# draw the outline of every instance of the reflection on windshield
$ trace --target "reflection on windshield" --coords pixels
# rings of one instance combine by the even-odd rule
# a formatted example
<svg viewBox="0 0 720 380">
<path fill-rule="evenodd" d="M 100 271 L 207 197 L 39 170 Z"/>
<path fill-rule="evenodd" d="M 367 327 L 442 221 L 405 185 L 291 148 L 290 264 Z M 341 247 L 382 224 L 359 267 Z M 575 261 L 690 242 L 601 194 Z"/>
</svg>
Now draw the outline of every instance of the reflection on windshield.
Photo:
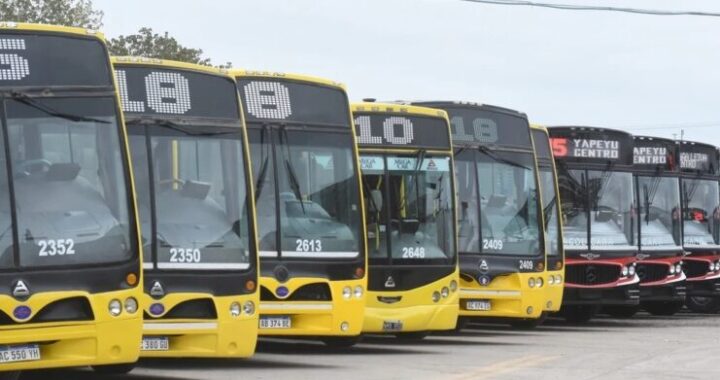
<svg viewBox="0 0 720 380">
<path fill-rule="evenodd" d="M 590 170 L 570 170 L 559 168 L 559 183 L 562 203 L 564 242 L 565 248 L 573 250 L 636 250 L 637 231 L 634 227 L 633 201 L 634 191 L 631 173 Z M 590 247 L 587 241 L 588 223 L 590 224 Z"/>
<path fill-rule="evenodd" d="M 456 157 L 456 177 L 460 204 L 458 221 L 460 248 L 461 252 L 535 256 L 540 254 L 539 235 L 539 219 L 533 155 L 526 154 L 463 150 Z"/>
<path fill-rule="evenodd" d="M 29 103 L 19 100 L 5 100 L 9 143 L 19 238 L 20 266 L 37 266 L 89 264 L 123 261 L 130 258 L 134 249 L 131 245 L 129 206 L 114 102 L 112 98 L 55 98 L 51 99 L 36 99 Z M 0 216 L 0 267 L 13 266 L 12 249 L 11 216 L 5 158 L 1 154 Z"/>
<path fill-rule="evenodd" d="M 425 260 L 440 260 L 444 263 L 453 263 L 454 247 L 450 161 L 450 157 L 436 157 L 378 156 L 363 156 L 361 158 L 366 198 L 366 206 L 368 225 L 369 254 L 371 259 L 384 259 L 388 257 L 388 249 L 394 263 L 405 263 L 410 264 Z"/>
<path fill-rule="evenodd" d="M 637 181 L 639 193 L 640 224 L 641 248 L 645 251 L 655 250 L 682 249 L 680 241 L 681 232 L 680 217 L 680 198 L 678 178 L 638 176 Z"/>
<path fill-rule="evenodd" d="M 683 224 L 684 228 L 683 233 L 683 239 L 684 246 L 688 248 L 705 247 L 718 248 L 718 225 L 717 214 L 720 201 L 718 191 L 718 181 L 695 179 L 682 179 L 683 203 Z"/>
<path fill-rule="evenodd" d="M 249 134 L 256 191 L 256 200 L 261 256 L 277 256 L 280 250 L 283 257 L 353 258 L 359 255 L 360 219 L 359 192 L 352 152 L 352 136 L 348 133 L 286 131 L 282 129 L 261 128 L 250 128 Z M 279 227 L 277 219 L 278 213 L 280 217 Z"/>
<path fill-rule="evenodd" d="M 545 238 L 548 255 L 553 256 L 559 255 L 560 251 L 558 209 L 555 188 L 555 181 L 551 167 L 539 168 L 540 186 L 542 199 L 545 231 Z"/>
<path fill-rule="evenodd" d="M 156 243 L 156 255 L 157 269 L 197 269 L 220 270 L 245 269 L 249 267 L 248 246 L 249 231 L 247 222 L 245 177 L 243 163 L 241 136 L 238 132 L 225 134 L 190 134 L 160 126 L 146 127 L 132 126 L 130 139 L 138 199 L 138 204 L 145 247 L 145 268 L 153 268 L 152 243 Z M 196 130 L 200 132 L 208 128 L 198 127 L 183 127 L 189 131 Z M 152 217 L 155 221 L 156 231 L 152 232 Z M 153 175 L 152 184 L 150 180 L 151 170 Z"/>
</svg>

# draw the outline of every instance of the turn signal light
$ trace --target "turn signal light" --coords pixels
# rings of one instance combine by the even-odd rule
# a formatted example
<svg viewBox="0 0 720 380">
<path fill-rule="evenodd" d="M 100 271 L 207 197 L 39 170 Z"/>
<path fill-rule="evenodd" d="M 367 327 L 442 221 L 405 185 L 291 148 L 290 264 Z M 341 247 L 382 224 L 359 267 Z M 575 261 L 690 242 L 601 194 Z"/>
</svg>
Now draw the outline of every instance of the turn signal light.
<svg viewBox="0 0 720 380">
<path fill-rule="evenodd" d="M 250 291 L 254 291 L 256 286 L 255 282 L 252 280 L 248 280 L 245 285 L 246 289 Z"/>
<path fill-rule="evenodd" d="M 133 273 L 128 273 L 130 274 L 127 274 L 125 279 L 127 284 L 131 286 L 135 286 L 137 284 L 138 280 L 138 279 L 137 275 Z"/>
</svg>

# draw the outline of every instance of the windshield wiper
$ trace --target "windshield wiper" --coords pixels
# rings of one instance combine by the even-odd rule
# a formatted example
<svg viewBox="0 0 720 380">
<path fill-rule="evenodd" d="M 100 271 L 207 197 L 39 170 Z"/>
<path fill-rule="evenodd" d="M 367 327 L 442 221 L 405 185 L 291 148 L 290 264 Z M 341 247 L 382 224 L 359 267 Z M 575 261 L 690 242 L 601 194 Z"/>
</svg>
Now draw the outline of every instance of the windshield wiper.
<svg viewBox="0 0 720 380">
<path fill-rule="evenodd" d="M 269 160 L 271 151 L 271 147 L 264 149 L 266 145 L 265 140 L 268 133 L 268 129 L 266 124 L 262 125 L 260 140 L 260 152 L 262 163 L 256 180 L 255 201 L 259 200 L 264 186 L 265 180 L 268 170 Z M 268 143 L 270 142 L 268 138 Z"/>
<path fill-rule="evenodd" d="M 407 198 L 408 194 L 412 194 L 416 183 L 416 177 L 422 167 L 423 162 L 426 154 L 426 149 L 419 149 L 415 157 L 416 163 L 414 168 L 409 177 L 410 180 L 410 184 L 408 188 L 402 196 L 402 200 L 397 210 L 398 212 L 404 209 L 407 205 Z"/>
<path fill-rule="evenodd" d="M 104 120 L 85 116 L 62 112 L 54 109 L 44 104 L 22 92 L 13 92 L 9 95 L 13 100 L 33 108 L 51 116 L 75 122 L 90 122 L 106 124 L 110 124 L 112 122 Z"/>
<path fill-rule="evenodd" d="M 183 124 L 164 119 L 156 118 L 139 118 L 127 121 L 126 124 L 131 125 L 151 125 L 169 129 L 192 136 L 211 136 L 233 134 L 237 133 L 239 131 L 217 130 L 213 130 L 215 127 L 207 126 L 203 126 L 196 124 Z M 203 128 L 203 130 L 199 132 L 198 128 Z"/>
<path fill-rule="evenodd" d="M 285 150 L 280 149 L 283 153 L 283 157 L 286 168 L 288 172 L 288 177 L 290 181 L 290 185 L 293 192 L 300 203 L 303 214 L 306 214 L 304 203 L 300 186 L 299 181 L 293 166 L 290 160 L 290 154 L 289 141 L 287 131 L 287 129 L 283 126 L 281 130 L 281 145 L 285 145 Z"/>
<path fill-rule="evenodd" d="M 504 158 L 499 156 L 493 151 L 487 147 L 482 145 L 478 147 L 478 151 L 484 154 L 492 159 L 497 162 L 503 163 L 508 165 L 526 170 L 532 170 L 532 169 L 521 164 Z"/>
</svg>

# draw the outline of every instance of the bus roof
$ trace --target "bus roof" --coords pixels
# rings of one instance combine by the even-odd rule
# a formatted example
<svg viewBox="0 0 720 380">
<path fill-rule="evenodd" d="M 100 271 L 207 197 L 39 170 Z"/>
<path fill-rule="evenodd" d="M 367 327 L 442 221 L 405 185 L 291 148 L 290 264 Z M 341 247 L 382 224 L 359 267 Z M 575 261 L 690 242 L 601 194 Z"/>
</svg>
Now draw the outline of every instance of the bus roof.
<svg viewBox="0 0 720 380">
<path fill-rule="evenodd" d="M 512 109 L 483 103 L 462 101 L 444 100 L 417 100 L 415 101 L 397 101 L 393 103 L 419 105 L 429 107 L 454 107 L 477 108 L 497 112 L 505 113 L 527 118 L 525 113 Z"/>
<path fill-rule="evenodd" d="M 531 129 L 545 131 L 543 132 L 547 133 L 547 129 L 544 125 L 536 124 L 531 123 L 530 125 Z"/>
<path fill-rule="evenodd" d="M 550 126 L 546 129 L 555 133 L 583 132 L 604 133 L 608 133 L 621 135 L 632 136 L 631 134 L 625 131 L 614 129 L 601 127 L 585 126 Z"/>
<path fill-rule="evenodd" d="M 402 104 L 388 103 L 364 102 L 359 102 L 355 103 L 351 103 L 351 108 L 353 112 L 384 113 L 403 113 L 421 116 L 438 117 L 448 119 L 447 112 L 434 108 Z"/>
<path fill-rule="evenodd" d="M 168 69 L 174 69 L 194 71 L 233 78 L 229 70 L 217 68 L 205 65 L 177 61 L 142 57 L 129 56 L 114 56 L 110 58 L 113 64 L 114 65 L 142 66 L 145 67 L 150 66 Z"/>
<path fill-rule="evenodd" d="M 282 79 L 312 83 L 338 88 L 346 92 L 346 86 L 342 83 L 330 79 L 300 74 L 279 72 L 262 71 L 239 69 L 231 69 L 230 74 L 236 77 L 254 77 L 269 78 Z"/>
<path fill-rule="evenodd" d="M 94 29 L 53 25 L 44 24 L 22 23 L 8 21 L 0 22 L 0 30 L 10 30 L 31 31 L 55 33 L 70 34 L 81 36 L 87 36 L 96 37 L 105 40 L 105 34 Z"/>
</svg>

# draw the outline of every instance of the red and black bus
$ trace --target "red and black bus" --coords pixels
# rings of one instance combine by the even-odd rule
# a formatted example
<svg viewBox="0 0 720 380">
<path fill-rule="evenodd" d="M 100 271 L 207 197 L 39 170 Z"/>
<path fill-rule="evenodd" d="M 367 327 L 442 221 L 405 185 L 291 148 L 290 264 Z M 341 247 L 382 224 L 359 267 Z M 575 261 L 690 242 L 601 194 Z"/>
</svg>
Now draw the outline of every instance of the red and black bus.
<svg viewBox="0 0 720 380">
<path fill-rule="evenodd" d="M 680 185 L 680 163 L 679 144 L 675 141 L 656 137 L 634 136 L 634 159 L 633 169 L 638 209 L 638 242 L 639 250 L 637 268 L 637 273 L 640 280 L 640 298 L 642 308 L 654 315 L 673 315 L 683 307 L 686 295 L 685 276 L 682 270 L 682 261 L 683 257 Z"/>
<path fill-rule="evenodd" d="M 638 307 L 640 293 L 636 265 L 638 251 L 636 222 L 637 210 L 633 182 L 633 136 L 625 132 L 601 128 L 583 127 L 554 127 L 548 129 L 557 166 L 563 222 L 564 245 L 566 254 L 566 276 L 562 312 L 567 320 L 575 322 L 589 321 L 601 308 L 614 315 L 625 315 Z"/>
<path fill-rule="evenodd" d="M 695 142 L 681 141 L 679 154 L 681 175 L 680 186 L 682 205 L 683 245 L 686 255 L 683 261 L 683 269 L 686 276 L 687 296 L 686 304 L 689 309 L 698 312 L 715 312 L 720 310 L 720 233 L 719 212 L 720 198 L 718 183 L 720 176 L 719 168 L 720 158 L 717 148 L 711 145 Z"/>
</svg>

